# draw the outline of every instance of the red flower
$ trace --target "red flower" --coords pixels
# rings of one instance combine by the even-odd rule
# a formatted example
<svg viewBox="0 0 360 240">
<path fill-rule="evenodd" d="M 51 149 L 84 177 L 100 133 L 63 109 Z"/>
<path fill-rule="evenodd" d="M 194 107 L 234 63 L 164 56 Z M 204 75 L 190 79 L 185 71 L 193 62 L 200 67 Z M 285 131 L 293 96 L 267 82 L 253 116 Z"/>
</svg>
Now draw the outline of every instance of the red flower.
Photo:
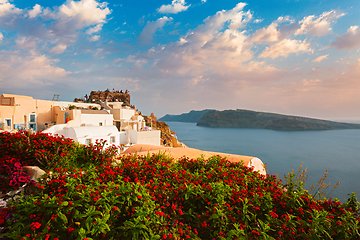
<svg viewBox="0 0 360 240">
<path fill-rule="evenodd" d="M 32 230 L 35 230 L 41 227 L 41 223 L 37 222 L 33 222 L 33 224 L 32 222 L 30 226 Z"/>
<path fill-rule="evenodd" d="M 23 176 L 20 176 L 18 179 L 18 181 L 24 183 L 28 181 L 28 178 Z"/>
<path fill-rule="evenodd" d="M 274 218 L 278 218 L 278 215 L 273 211 L 271 211 L 269 212 L 272 217 Z"/>
</svg>

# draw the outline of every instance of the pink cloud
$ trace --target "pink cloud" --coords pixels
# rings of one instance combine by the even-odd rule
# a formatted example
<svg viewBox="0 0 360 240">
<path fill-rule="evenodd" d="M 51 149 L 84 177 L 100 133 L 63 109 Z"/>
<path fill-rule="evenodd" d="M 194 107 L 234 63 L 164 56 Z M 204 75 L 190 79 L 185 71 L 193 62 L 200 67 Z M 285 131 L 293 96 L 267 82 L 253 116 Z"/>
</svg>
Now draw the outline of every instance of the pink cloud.
<svg viewBox="0 0 360 240">
<path fill-rule="evenodd" d="M 349 49 L 353 49 L 357 47 L 360 47 L 360 30 L 358 26 L 351 26 L 347 31 L 346 33 L 342 35 L 337 37 L 335 41 L 330 44 L 330 47 L 334 47 L 340 50 Z"/>
</svg>

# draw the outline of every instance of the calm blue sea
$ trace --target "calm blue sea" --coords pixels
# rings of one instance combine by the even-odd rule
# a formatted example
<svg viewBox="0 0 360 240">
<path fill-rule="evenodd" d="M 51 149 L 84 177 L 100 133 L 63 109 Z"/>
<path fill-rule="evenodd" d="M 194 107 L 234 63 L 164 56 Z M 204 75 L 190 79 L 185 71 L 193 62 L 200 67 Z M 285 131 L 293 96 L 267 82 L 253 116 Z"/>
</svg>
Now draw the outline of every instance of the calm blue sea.
<svg viewBox="0 0 360 240">
<path fill-rule="evenodd" d="M 305 188 L 309 189 L 311 185 L 319 181 L 325 172 L 328 168 L 328 178 L 326 182 L 331 182 L 331 186 L 340 180 L 340 185 L 331 193 L 330 197 L 340 199 L 343 203 L 351 192 L 355 192 L 360 200 L 360 130 L 336 130 L 314 131 L 280 131 L 260 129 L 218 128 L 199 127 L 194 123 L 172 122 L 167 122 L 171 130 L 176 133 L 178 140 L 193 148 L 204 150 L 243 155 L 254 156 L 260 158 L 263 162 L 267 164 L 268 173 L 276 175 L 278 173 L 281 178 L 293 169 L 297 170 L 303 162 L 303 168 L 307 168 L 308 180 Z"/>
</svg>

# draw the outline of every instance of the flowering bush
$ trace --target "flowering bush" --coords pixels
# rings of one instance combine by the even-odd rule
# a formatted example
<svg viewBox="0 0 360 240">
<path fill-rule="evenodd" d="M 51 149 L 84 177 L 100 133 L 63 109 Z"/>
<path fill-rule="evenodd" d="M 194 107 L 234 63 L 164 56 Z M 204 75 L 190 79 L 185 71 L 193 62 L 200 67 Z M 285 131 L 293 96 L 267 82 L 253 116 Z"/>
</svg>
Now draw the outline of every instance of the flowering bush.
<svg viewBox="0 0 360 240">
<path fill-rule="evenodd" d="M 118 148 L 114 145 L 104 149 L 106 142 L 104 141 L 97 141 L 95 145 L 83 145 L 63 137 L 55 137 L 48 134 L 38 133 L 34 134 L 24 131 L 22 132 L 14 133 L 4 132 L 0 133 L 0 157 L 9 156 L 19 159 L 24 166 L 27 165 L 38 166 L 45 170 L 52 170 L 58 166 L 65 167 L 83 167 L 92 164 L 98 164 L 111 159 L 111 157 L 116 156 Z"/>
<path fill-rule="evenodd" d="M 47 134 L 38 133 L 34 134 L 27 132 L 20 132 L 14 133 L 4 132 L 0 134 L 0 157 L 9 156 L 19 159 L 23 165 L 35 165 L 47 170 L 57 165 L 68 165 L 74 157 L 72 154 L 76 148 L 76 143 L 68 139 L 57 137 L 53 137 Z"/>
<path fill-rule="evenodd" d="M 23 170 L 22 165 L 33 165 L 38 166 L 43 169 L 51 171 L 58 166 L 65 167 L 85 167 L 91 165 L 95 165 L 109 161 L 117 154 L 117 147 L 113 145 L 105 149 L 106 141 L 97 141 L 95 145 L 86 146 L 61 137 L 54 137 L 50 135 L 40 133 L 34 134 L 24 131 L 15 133 L 4 132 L 0 133 L 0 194 L 5 194 L 11 192 L 16 193 L 20 187 L 30 186 L 34 183 L 29 184 L 29 178 Z M 30 188 L 28 191 L 32 191 Z"/>
<path fill-rule="evenodd" d="M 23 170 L 21 163 L 19 163 L 18 159 L 13 158 L 9 156 L 5 156 L 5 157 L 0 158 L 0 193 L 5 194 L 10 191 L 19 189 L 19 187 L 29 183 L 30 179 L 30 176 L 26 175 L 26 174 Z"/>
<path fill-rule="evenodd" d="M 215 156 L 207 160 L 199 159 L 194 160 L 185 158 L 176 162 L 172 159 L 160 154 L 149 156 L 129 156 L 120 158 L 116 166 L 107 158 L 99 157 L 95 164 L 88 164 L 86 168 L 58 166 L 54 167 L 52 175 L 48 174 L 36 185 L 36 191 L 30 195 L 14 200 L 8 201 L 6 206 L 0 210 L 2 232 L 0 236 L 10 239 L 358 239 L 360 224 L 358 205 L 355 194 L 345 203 L 328 199 L 317 200 L 298 184 L 292 184 L 292 189 L 284 190 L 284 185 L 272 175 L 263 176 L 239 163 L 230 163 L 225 159 Z"/>
</svg>

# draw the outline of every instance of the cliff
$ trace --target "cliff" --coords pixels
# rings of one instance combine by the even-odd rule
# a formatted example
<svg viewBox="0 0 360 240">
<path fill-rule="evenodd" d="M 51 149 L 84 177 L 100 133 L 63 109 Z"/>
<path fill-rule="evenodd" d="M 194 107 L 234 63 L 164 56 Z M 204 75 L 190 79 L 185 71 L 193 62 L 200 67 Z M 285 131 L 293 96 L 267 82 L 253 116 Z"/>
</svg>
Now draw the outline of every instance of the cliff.
<svg viewBox="0 0 360 240">
<path fill-rule="evenodd" d="M 170 130 L 169 126 L 163 121 L 157 121 L 157 119 L 153 113 L 152 112 L 150 116 L 144 116 L 147 126 L 151 126 L 161 131 L 161 145 L 167 147 L 184 147 L 184 144 L 180 143 L 175 136 L 175 134 L 174 132 Z"/>
<path fill-rule="evenodd" d="M 187 122 L 191 122 L 196 123 L 200 120 L 204 113 L 206 113 L 214 110 L 209 109 L 205 109 L 200 111 L 192 110 L 188 113 L 184 113 L 180 115 L 173 115 L 167 114 L 163 117 L 158 120 L 160 121 L 168 121 Z"/>
<path fill-rule="evenodd" d="M 203 115 L 197 124 L 197 126 L 214 127 L 225 127 L 248 128 L 254 128 L 278 130 L 291 131 L 316 130 L 348 129 L 360 129 L 360 124 L 355 124 L 345 123 L 309 118 L 279 114 L 237 109 L 238 110 L 212 111 L 208 112 Z"/>
<path fill-rule="evenodd" d="M 176 139 L 175 134 L 174 132 L 170 130 L 169 126 L 164 122 L 162 121 L 158 121 L 156 127 L 157 129 L 161 131 L 161 144 L 162 146 L 171 147 L 182 147 L 182 144 L 178 142 L 177 137 Z"/>
</svg>

